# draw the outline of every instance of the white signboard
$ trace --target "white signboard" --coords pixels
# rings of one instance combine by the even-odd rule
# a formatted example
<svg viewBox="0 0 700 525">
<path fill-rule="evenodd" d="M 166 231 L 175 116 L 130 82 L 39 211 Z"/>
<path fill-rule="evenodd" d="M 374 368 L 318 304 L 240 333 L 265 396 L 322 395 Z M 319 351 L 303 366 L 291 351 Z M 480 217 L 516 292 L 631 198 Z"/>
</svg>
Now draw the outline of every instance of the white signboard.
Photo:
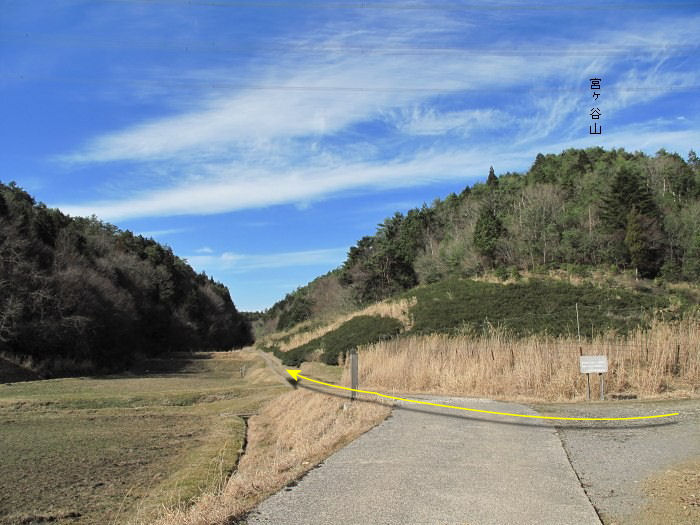
<svg viewBox="0 0 700 525">
<path fill-rule="evenodd" d="M 606 373 L 608 370 L 608 363 L 607 356 L 580 356 L 580 369 L 581 373 Z"/>
</svg>

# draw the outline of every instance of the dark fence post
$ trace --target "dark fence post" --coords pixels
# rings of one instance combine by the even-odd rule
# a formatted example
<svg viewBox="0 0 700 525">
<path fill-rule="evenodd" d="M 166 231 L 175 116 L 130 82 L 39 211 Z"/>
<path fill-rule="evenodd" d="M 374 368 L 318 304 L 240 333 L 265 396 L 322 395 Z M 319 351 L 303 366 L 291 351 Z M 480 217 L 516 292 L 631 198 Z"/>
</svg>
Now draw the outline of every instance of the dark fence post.
<svg viewBox="0 0 700 525">
<path fill-rule="evenodd" d="M 352 349 L 350 353 L 351 363 L 351 389 L 358 389 L 358 354 L 356 349 Z M 351 390 L 351 400 L 356 399 L 356 392 Z"/>
</svg>

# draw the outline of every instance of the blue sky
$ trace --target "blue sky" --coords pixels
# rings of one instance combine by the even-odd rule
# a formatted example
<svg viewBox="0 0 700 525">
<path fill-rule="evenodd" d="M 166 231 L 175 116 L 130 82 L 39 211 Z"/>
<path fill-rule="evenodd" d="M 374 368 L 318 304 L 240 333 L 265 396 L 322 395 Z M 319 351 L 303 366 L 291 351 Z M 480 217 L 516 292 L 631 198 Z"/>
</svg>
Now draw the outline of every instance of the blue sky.
<svg viewBox="0 0 700 525">
<path fill-rule="evenodd" d="M 386 1 L 348 2 L 196 0 L 0 0 L 0 180 L 16 182 L 42 201 L 73 215 L 92 215 L 170 245 L 177 254 L 229 286 L 236 306 L 246 311 L 266 308 L 295 288 L 341 264 L 349 247 L 397 209 L 403 211 L 485 179 L 491 164 L 498 173 L 527 170 L 538 152 L 557 153 L 569 147 L 622 147 L 652 154 L 662 147 L 686 156 L 690 149 L 700 150 L 700 5 L 696 2 L 406 2 Z M 600 107 L 603 135 L 589 135 L 591 107 Z M 590 77 L 603 78 L 600 99 L 591 100 Z"/>
</svg>

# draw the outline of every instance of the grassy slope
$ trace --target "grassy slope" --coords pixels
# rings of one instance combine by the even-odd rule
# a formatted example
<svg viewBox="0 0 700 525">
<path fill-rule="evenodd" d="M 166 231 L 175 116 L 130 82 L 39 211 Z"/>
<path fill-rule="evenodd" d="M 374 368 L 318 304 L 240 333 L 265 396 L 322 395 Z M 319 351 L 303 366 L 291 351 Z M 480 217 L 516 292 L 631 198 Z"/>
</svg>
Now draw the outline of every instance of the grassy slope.
<svg viewBox="0 0 700 525">
<path fill-rule="evenodd" d="M 299 366 L 303 361 L 308 360 L 314 355 L 318 355 L 325 364 L 337 364 L 340 356 L 358 346 L 374 342 L 397 335 L 402 330 L 402 323 L 394 318 L 388 317 L 359 315 L 347 321 L 335 329 L 287 352 L 282 352 L 278 350 L 273 350 L 285 366 Z"/>
<path fill-rule="evenodd" d="M 288 366 L 297 366 L 303 360 L 322 359 L 325 363 L 334 364 L 338 355 L 351 347 L 378 341 L 401 332 L 406 336 L 439 333 L 476 335 L 481 336 L 499 331 L 520 337 L 531 335 L 577 336 L 576 307 L 582 337 L 589 338 L 613 331 L 624 335 L 639 326 L 647 326 L 650 320 L 661 313 L 666 320 L 679 317 L 695 303 L 690 290 L 670 290 L 640 282 L 625 286 L 618 282 L 574 284 L 565 280 L 537 278 L 507 283 L 479 281 L 455 278 L 415 288 L 390 301 L 386 301 L 341 317 L 324 325 L 303 323 L 288 331 L 268 336 L 257 345 L 262 349 L 275 352 Z M 397 326 L 379 327 L 379 321 L 386 324 L 387 318 L 394 318 Z"/>
<path fill-rule="evenodd" d="M 183 359 L 178 363 L 152 360 L 149 373 L 138 376 L 124 375 L 98 379 L 74 378 L 0 385 L 0 518 L 2 524 L 39 522 L 41 517 L 56 519 L 55 523 L 126 523 L 139 510 L 144 517 L 164 504 L 187 501 L 222 481 L 235 464 L 242 441 L 244 422 L 236 414 L 249 414 L 285 389 L 263 366 L 262 360 L 251 353 L 237 352 L 230 354 L 197 354 L 195 359 Z M 246 365 L 246 378 L 240 378 L 240 368 Z"/>
<path fill-rule="evenodd" d="M 413 333 L 456 332 L 464 331 L 479 334 L 494 327 L 502 328 L 518 336 L 534 334 L 568 335 L 577 333 L 576 312 L 577 303 L 582 335 L 591 336 L 612 330 L 626 332 L 643 322 L 655 311 L 669 307 L 669 296 L 661 291 L 644 288 L 637 291 L 617 287 L 597 286 L 589 283 L 577 285 L 562 281 L 538 279 L 506 284 L 459 279 L 450 279 L 435 284 L 419 287 L 406 293 L 406 297 L 417 297 L 417 303 L 411 309 L 413 320 Z"/>
</svg>

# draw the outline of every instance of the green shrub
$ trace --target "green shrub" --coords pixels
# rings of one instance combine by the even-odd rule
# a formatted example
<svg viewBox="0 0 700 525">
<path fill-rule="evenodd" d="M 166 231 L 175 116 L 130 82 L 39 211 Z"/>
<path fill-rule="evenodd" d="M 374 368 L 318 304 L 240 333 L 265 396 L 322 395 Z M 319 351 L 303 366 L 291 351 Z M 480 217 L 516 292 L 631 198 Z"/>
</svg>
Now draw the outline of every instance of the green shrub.
<svg viewBox="0 0 700 525">
<path fill-rule="evenodd" d="M 315 351 L 322 350 L 321 360 L 327 364 L 337 364 L 339 356 L 361 345 L 368 344 L 392 337 L 400 333 L 402 326 L 401 322 L 393 318 L 378 316 L 357 316 L 344 323 L 335 330 L 287 352 L 280 352 L 276 353 L 286 366 L 298 366 Z"/>
<path fill-rule="evenodd" d="M 505 285 L 467 280 L 453 279 L 431 285 L 420 287 L 406 293 L 406 297 L 415 296 L 418 302 L 410 309 L 414 321 L 412 332 L 426 334 L 436 332 L 454 333 L 468 331 L 478 332 L 486 326 L 486 321 L 519 336 L 537 333 L 555 335 L 576 334 L 576 305 L 578 302 L 580 325 L 583 334 L 600 333 L 612 329 L 625 332 L 643 321 L 643 309 L 668 306 L 668 298 L 657 296 L 649 292 L 637 292 L 616 288 L 599 288 L 589 284 L 581 286 L 559 281 L 539 280 Z"/>
<path fill-rule="evenodd" d="M 532 273 L 537 275 L 541 275 L 545 276 L 549 274 L 549 268 L 545 265 L 541 264 L 537 264 L 532 268 Z"/>
<path fill-rule="evenodd" d="M 582 264 L 573 263 L 565 265 L 567 271 L 572 275 L 584 278 L 591 276 L 590 267 Z"/>
<path fill-rule="evenodd" d="M 506 268 L 502 266 L 498 266 L 495 270 L 495 275 L 498 279 L 502 281 L 506 281 L 508 278 L 508 272 Z"/>
<path fill-rule="evenodd" d="M 510 277 L 514 279 L 516 281 L 521 281 L 522 277 L 517 267 L 513 265 L 510 269 Z"/>
<path fill-rule="evenodd" d="M 262 351 L 271 353 L 275 354 L 280 351 L 279 350 L 279 346 L 277 345 L 272 344 L 268 345 L 262 344 L 258 344 L 258 349 Z"/>
</svg>

